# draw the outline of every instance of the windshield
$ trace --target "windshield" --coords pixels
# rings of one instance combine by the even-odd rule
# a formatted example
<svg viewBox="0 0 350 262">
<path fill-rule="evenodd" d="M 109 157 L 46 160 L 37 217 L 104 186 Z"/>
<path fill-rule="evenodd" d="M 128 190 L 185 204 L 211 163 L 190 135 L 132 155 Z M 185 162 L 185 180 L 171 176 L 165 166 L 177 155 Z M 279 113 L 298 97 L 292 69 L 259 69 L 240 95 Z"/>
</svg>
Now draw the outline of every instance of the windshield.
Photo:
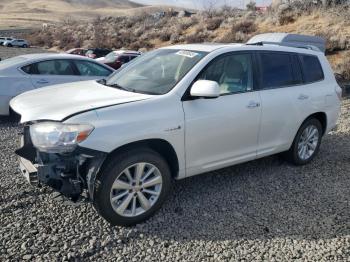
<svg viewBox="0 0 350 262">
<path fill-rule="evenodd" d="M 116 58 L 117 58 L 117 54 L 114 52 L 112 52 L 108 54 L 105 58 L 106 62 L 115 62 Z"/>
<path fill-rule="evenodd" d="M 129 65 L 122 68 L 112 75 L 106 82 L 107 85 L 112 86 L 134 92 L 159 95 L 167 93 L 206 55 L 206 52 L 193 51 L 170 49 L 159 49 L 141 56 L 133 60 Z"/>
</svg>

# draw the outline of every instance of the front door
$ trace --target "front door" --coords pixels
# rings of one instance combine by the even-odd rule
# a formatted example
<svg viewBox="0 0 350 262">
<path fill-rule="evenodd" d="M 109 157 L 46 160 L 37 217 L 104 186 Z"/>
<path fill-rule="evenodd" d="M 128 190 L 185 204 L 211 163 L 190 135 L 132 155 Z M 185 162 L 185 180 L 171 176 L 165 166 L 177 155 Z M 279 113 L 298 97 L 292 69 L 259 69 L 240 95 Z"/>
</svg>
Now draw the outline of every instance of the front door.
<svg viewBox="0 0 350 262">
<path fill-rule="evenodd" d="M 183 102 L 183 106 L 185 115 L 185 126 L 186 130 L 185 135 L 186 157 L 187 175 L 193 175 L 231 165 L 237 163 L 254 159 L 256 158 L 258 133 L 261 110 L 259 93 L 254 91 L 253 76 L 252 55 L 248 53 L 232 53 L 220 56 L 210 63 L 200 74 L 196 80 L 203 79 L 215 81 L 220 85 L 221 91 L 221 96 L 215 99 L 189 99 Z"/>
</svg>

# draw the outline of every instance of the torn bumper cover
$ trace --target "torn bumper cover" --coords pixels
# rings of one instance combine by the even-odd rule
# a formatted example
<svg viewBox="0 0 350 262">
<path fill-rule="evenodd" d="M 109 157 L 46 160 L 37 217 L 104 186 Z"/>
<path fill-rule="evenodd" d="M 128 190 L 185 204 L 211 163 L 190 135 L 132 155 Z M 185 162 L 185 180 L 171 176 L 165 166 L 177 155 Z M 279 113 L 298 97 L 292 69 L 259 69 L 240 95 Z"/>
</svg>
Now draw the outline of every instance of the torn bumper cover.
<svg viewBox="0 0 350 262">
<path fill-rule="evenodd" d="M 21 147 L 16 152 L 19 157 L 19 164 L 21 173 L 31 185 L 37 186 L 41 184 L 47 185 L 74 201 L 78 199 L 84 191 L 87 191 L 90 199 L 92 200 L 95 186 L 94 186 L 96 177 L 107 155 L 106 153 L 85 148 L 77 147 L 76 150 L 68 154 L 52 154 L 40 152 L 35 149 L 31 141 L 29 131 L 29 127 L 25 127 L 23 135 L 21 138 Z"/>
</svg>

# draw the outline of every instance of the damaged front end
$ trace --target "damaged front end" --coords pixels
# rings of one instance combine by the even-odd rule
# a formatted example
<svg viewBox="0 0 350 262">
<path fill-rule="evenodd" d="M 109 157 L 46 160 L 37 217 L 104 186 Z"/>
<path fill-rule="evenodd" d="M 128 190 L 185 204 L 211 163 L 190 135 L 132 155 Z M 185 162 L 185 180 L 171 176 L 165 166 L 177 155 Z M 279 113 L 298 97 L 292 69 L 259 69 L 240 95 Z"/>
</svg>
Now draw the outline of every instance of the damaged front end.
<svg viewBox="0 0 350 262">
<path fill-rule="evenodd" d="M 28 182 L 34 186 L 39 186 L 43 184 L 48 186 L 59 192 L 63 195 L 74 201 L 79 200 L 85 191 L 90 199 L 93 200 L 94 184 L 95 179 L 106 157 L 106 153 L 93 150 L 77 146 L 72 152 L 60 153 L 40 152 L 33 144 L 30 134 L 29 126 L 25 126 L 21 139 L 21 148 L 15 151 L 20 158 L 20 168 L 21 172 Z"/>
</svg>

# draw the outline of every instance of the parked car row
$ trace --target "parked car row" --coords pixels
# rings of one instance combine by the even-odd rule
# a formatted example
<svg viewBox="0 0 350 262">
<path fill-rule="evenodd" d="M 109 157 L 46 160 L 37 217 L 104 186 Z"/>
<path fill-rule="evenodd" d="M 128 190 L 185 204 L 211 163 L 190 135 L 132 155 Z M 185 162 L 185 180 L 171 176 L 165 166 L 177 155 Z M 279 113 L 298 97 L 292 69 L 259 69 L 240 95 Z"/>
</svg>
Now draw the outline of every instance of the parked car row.
<svg viewBox="0 0 350 262">
<path fill-rule="evenodd" d="M 7 115 L 10 113 L 9 108 L 9 101 L 14 97 L 24 92 L 35 89 L 52 85 L 86 80 L 107 78 L 107 77 L 114 72 L 114 69 L 106 65 L 100 63 L 95 60 L 85 57 L 66 54 L 47 54 L 32 54 L 19 56 L 1 61 L 0 64 L 0 115 Z"/>
<path fill-rule="evenodd" d="M 10 37 L 0 37 L 0 45 L 2 45 L 8 47 L 17 47 L 28 48 L 30 46 L 28 41 L 24 39 L 17 39 Z"/>
<path fill-rule="evenodd" d="M 113 51 L 109 49 L 101 48 L 96 48 L 86 49 L 80 48 L 77 48 L 69 50 L 65 53 L 83 56 L 86 56 L 90 58 L 98 60 L 99 62 L 107 65 L 117 70 L 118 69 L 124 64 L 128 63 L 129 62 L 142 54 L 141 52 L 129 50 L 123 50 Z"/>
</svg>

